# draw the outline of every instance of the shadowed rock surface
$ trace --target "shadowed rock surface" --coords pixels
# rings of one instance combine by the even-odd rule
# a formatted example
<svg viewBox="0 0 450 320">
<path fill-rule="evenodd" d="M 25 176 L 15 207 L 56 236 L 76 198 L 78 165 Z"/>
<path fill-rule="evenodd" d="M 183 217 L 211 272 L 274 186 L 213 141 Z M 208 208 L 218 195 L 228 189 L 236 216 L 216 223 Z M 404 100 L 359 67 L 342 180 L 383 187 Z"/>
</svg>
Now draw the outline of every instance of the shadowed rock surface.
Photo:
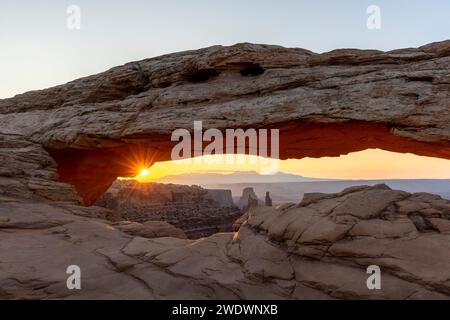
<svg viewBox="0 0 450 320">
<path fill-rule="evenodd" d="M 123 219 L 143 223 L 150 221 L 165 221 L 183 230 L 186 235 L 192 239 L 211 235 L 218 232 L 231 231 L 233 222 L 243 214 L 232 202 L 230 190 L 209 190 L 196 186 L 190 186 L 170 184 L 150 183 L 140 183 L 136 181 L 118 180 L 96 201 L 96 205 L 110 209 L 120 214 Z"/>
<path fill-rule="evenodd" d="M 171 237 L 183 239 L 187 239 L 187 237 L 183 230 L 172 225 L 164 221 L 147 221 L 143 223 L 134 222 L 130 221 L 122 221 L 114 225 L 119 229 L 124 232 L 133 236 L 138 236 L 146 238 L 152 238 Z"/>
</svg>

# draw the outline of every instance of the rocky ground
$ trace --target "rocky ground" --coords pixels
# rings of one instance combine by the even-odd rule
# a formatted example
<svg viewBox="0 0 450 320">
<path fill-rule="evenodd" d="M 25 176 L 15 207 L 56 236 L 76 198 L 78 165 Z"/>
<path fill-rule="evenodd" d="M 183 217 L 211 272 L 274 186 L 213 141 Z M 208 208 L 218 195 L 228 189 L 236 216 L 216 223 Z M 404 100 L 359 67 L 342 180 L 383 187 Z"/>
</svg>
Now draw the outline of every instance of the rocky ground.
<svg viewBox="0 0 450 320">
<path fill-rule="evenodd" d="M 88 208 L 65 204 L 45 203 L 2 196 L 0 202 L 0 298 L 123 298 L 164 299 L 169 298 L 192 299 L 230 298 L 259 299 L 265 298 L 284 299 L 346 299 L 361 298 L 418 299 L 429 298 L 450 299 L 450 202 L 430 194 L 413 194 L 391 190 L 382 184 L 374 187 L 354 187 L 337 194 L 307 194 L 301 204 L 287 204 L 277 208 L 263 207 L 251 209 L 237 232 L 222 233 L 196 240 L 182 239 L 175 229 L 172 237 L 153 238 L 154 234 L 142 232 L 136 234 L 136 228 L 127 228 L 125 223 L 103 220 L 114 215 L 111 211 L 97 207 Z M 66 268 L 70 265 L 79 265 L 82 271 L 82 290 L 68 290 L 66 286 Z M 381 269 L 381 290 L 368 290 L 366 268 L 370 265 L 378 265 Z"/>
</svg>

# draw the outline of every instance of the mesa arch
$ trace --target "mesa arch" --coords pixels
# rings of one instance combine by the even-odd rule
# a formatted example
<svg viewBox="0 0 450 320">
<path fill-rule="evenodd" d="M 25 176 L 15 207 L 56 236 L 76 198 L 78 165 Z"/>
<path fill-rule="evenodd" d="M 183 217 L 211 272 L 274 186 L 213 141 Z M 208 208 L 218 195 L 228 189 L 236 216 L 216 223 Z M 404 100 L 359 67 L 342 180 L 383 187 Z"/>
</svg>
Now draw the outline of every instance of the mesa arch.
<svg viewBox="0 0 450 320">
<path fill-rule="evenodd" d="M 320 54 L 306 50 L 244 43 L 228 47 L 216 46 L 198 50 L 182 52 L 126 64 L 96 75 L 80 79 L 49 89 L 30 92 L 8 99 L 0 100 L 0 131 L 6 138 L 14 136 L 42 147 L 57 164 L 58 176 L 49 178 L 72 184 L 87 206 L 94 202 L 118 176 L 134 176 L 139 165 L 150 165 L 157 161 L 169 160 L 172 146 L 170 135 L 173 130 L 180 128 L 192 129 L 193 120 L 202 120 L 205 129 L 248 128 L 280 128 L 280 155 L 282 159 L 293 158 L 334 156 L 371 148 L 450 159 L 450 40 L 420 47 L 388 51 L 342 49 Z"/>
</svg>

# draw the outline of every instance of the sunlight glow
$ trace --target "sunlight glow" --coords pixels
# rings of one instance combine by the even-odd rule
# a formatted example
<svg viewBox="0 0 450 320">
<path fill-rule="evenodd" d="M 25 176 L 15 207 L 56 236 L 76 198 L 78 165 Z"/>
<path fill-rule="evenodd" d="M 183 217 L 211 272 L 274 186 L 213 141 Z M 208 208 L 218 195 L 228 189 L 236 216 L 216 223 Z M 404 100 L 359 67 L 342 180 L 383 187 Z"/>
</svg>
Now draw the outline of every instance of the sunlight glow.
<svg viewBox="0 0 450 320">
<path fill-rule="evenodd" d="M 307 177 L 322 178 L 345 179 L 423 179 L 427 178 L 434 179 L 441 179 L 450 178 L 450 161 L 443 159 L 391 152 L 378 149 L 370 149 L 336 157 L 310 158 L 281 160 L 279 166 L 280 172 L 301 175 Z M 243 164 L 222 164 L 209 161 L 184 161 L 168 161 L 156 163 L 149 168 L 145 170 L 145 175 L 141 172 L 135 179 L 142 182 L 149 181 L 157 181 L 160 177 L 199 172 L 219 172 L 225 174 L 234 172 L 251 171 L 258 171 L 258 167 L 246 155 L 247 159 Z"/>
<path fill-rule="evenodd" d="M 141 177 L 145 177 L 149 175 L 150 175 L 151 171 L 147 168 L 146 169 L 142 169 L 138 175 L 136 176 Z"/>
</svg>

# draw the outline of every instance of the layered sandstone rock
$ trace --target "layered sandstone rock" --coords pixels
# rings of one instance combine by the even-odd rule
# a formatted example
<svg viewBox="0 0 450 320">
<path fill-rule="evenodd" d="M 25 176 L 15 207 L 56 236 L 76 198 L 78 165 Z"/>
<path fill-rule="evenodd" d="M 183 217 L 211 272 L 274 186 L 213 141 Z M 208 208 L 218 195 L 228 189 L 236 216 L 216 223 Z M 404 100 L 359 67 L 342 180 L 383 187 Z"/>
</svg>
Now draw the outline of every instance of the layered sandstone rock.
<svg viewBox="0 0 450 320">
<path fill-rule="evenodd" d="M 450 159 L 450 112 L 448 106 L 450 87 L 450 40 L 420 47 L 388 51 L 343 49 L 320 54 L 306 50 L 244 43 L 229 47 L 215 46 L 199 50 L 183 52 L 129 63 L 98 74 L 45 90 L 29 92 L 10 99 L 0 100 L 0 133 L 9 137 L 19 136 L 40 148 L 44 147 L 57 163 L 60 180 L 74 185 L 86 204 L 91 204 L 104 192 L 118 176 L 134 176 L 140 167 L 170 158 L 171 147 L 170 134 L 177 128 L 193 129 L 193 120 L 203 120 L 203 128 L 280 128 L 280 155 L 281 159 L 306 157 L 335 156 L 369 148 L 375 148 Z M 2 164 L 2 170 L 12 170 Z"/>
<path fill-rule="evenodd" d="M 204 189 L 198 186 L 191 186 L 155 183 L 142 183 L 132 180 L 118 180 L 109 188 L 107 192 L 98 199 L 95 204 L 112 210 L 118 213 L 123 219 L 143 223 L 150 221 L 165 221 L 183 230 L 189 238 L 193 239 L 211 235 L 218 232 L 231 231 L 233 223 L 243 214 L 232 202 L 230 190 L 212 190 Z"/>
<path fill-rule="evenodd" d="M 351 187 L 337 194 L 306 194 L 302 203 L 283 206 L 277 209 L 263 208 L 249 212 L 248 228 L 260 231 L 271 240 L 282 245 L 292 255 L 307 259 L 293 264 L 305 268 L 295 275 L 295 279 L 314 288 L 324 290 L 334 297 L 370 297 L 362 283 L 357 281 L 352 281 L 352 276 L 358 278 L 356 270 L 372 265 L 379 265 L 384 275 L 382 289 L 374 294 L 380 297 L 415 298 L 429 298 L 450 295 L 449 269 L 450 257 L 446 252 L 450 249 L 448 240 L 450 233 L 446 227 L 450 222 L 450 201 L 444 200 L 438 196 L 424 193 L 411 194 L 401 191 L 393 191 L 383 184 L 372 187 Z"/>
<path fill-rule="evenodd" d="M 221 233 L 195 241 L 170 237 L 150 239 L 126 231 L 123 224 L 76 215 L 63 206 L 22 200 L 1 196 L 0 200 L 0 298 L 73 298 L 206 299 L 265 299 L 450 299 L 450 229 L 450 202 L 427 193 L 413 194 L 391 190 L 383 185 L 373 187 L 361 187 L 351 188 L 337 194 L 308 194 L 302 203 L 284 205 L 277 208 L 269 207 L 254 208 L 248 212 L 247 219 L 236 233 Z M 73 264 L 80 265 L 82 272 L 82 290 L 71 291 L 66 288 L 66 267 Z M 381 269 L 381 290 L 369 290 L 366 285 L 367 276 L 366 269 L 369 265 L 378 265 Z M 78 210 L 89 210 L 80 206 Z"/>
</svg>

